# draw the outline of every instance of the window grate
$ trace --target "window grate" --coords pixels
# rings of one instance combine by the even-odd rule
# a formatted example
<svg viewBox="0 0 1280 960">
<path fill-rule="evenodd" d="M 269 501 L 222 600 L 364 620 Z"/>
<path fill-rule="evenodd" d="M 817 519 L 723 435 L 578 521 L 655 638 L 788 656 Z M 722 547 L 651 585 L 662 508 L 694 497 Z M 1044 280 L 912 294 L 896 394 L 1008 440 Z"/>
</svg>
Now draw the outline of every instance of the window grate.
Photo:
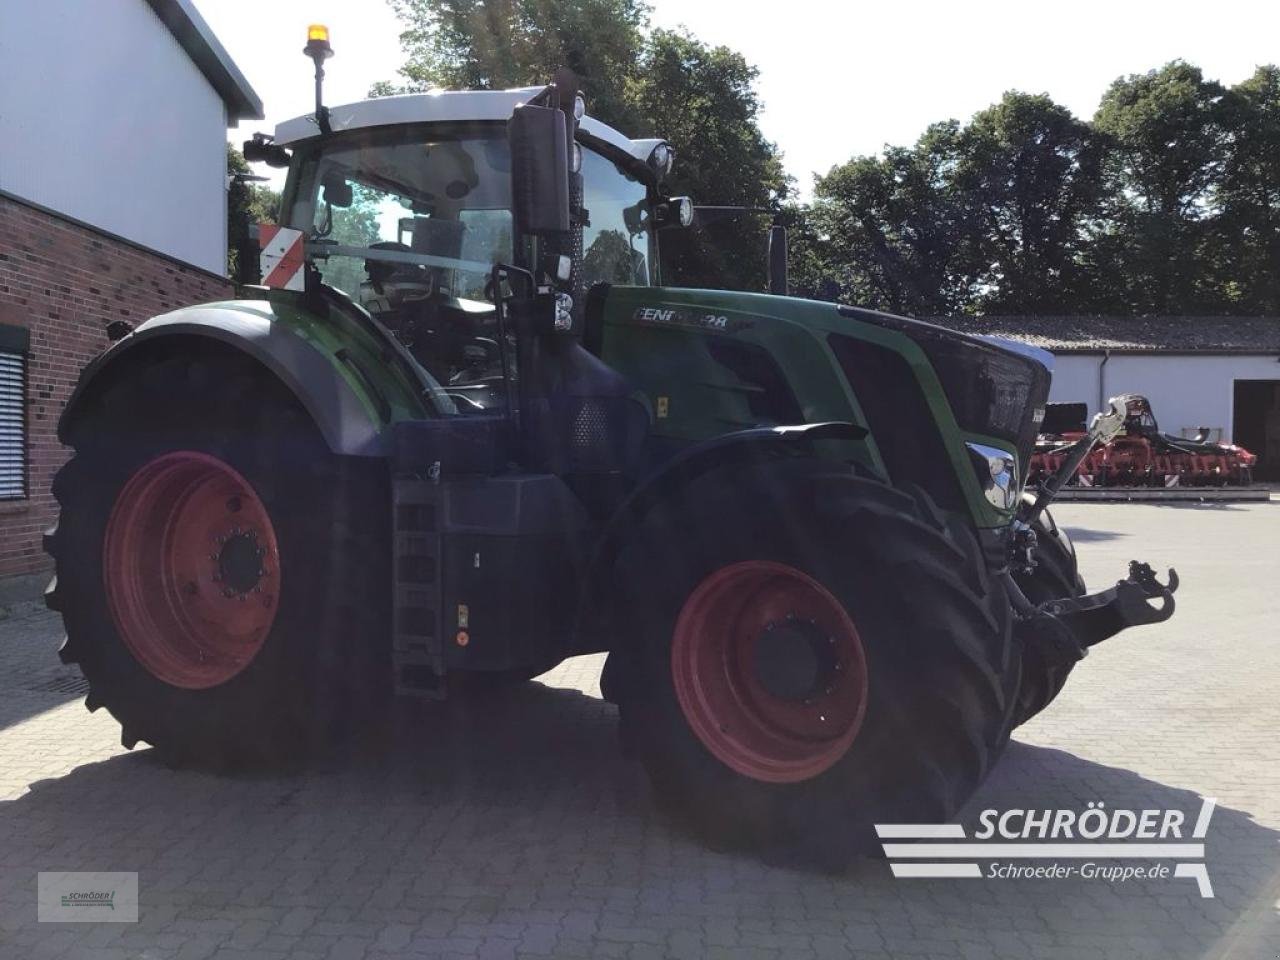
<svg viewBox="0 0 1280 960">
<path fill-rule="evenodd" d="M 26 354 L 0 350 L 0 500 L 24 499 L 27 495 L 26 473 L 27 447 L 25 405 L 26 379 Z"/>
</svg>

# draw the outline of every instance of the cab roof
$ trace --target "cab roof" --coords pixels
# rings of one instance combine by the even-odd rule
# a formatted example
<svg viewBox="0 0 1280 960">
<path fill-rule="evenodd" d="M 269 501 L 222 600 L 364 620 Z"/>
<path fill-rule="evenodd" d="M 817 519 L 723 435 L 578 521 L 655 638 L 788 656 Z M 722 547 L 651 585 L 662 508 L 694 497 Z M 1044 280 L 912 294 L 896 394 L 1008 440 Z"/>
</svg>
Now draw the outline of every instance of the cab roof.
<svg viewBox="0 0 1280 960">
<path fill-rule="evenodd" d="M 376 98 L 330 107 L 330 123 L 334 134 L 364 128 L 430 122 L 507 121 L 515 108 L 541 92 L 541 86 L 498 91 L 446 91 Z M 589 116 L 583 116 L 579 129 L 590 137 L 603 142 L 641 162 L 647 161 L 655 146 L 663 141 L 655 139 L 632 140 L 611 127 Z M 308 114 L 278 124 L 273 138 L 277 144 L 287 145 L 317 136 L 319 131 L 314 116 Z"/>
</svg>

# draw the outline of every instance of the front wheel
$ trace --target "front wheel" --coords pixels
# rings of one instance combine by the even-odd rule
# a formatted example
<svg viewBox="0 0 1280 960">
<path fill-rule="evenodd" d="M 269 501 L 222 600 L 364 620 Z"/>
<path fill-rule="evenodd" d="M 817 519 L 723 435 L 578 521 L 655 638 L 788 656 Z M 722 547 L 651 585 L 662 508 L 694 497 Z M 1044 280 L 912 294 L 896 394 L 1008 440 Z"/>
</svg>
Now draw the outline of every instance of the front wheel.
<svg viewBox="0 0 1280 960">
<path fill-rule="evenodd" d="M 951 817 L 990 770 L 1006 741 L 1019 668 L 1007 599 L 988 578 L 971 531 L 944 518 L 924 496 L 911 496 L 830 465 L 801 460 L 702 478 L 646 519 L 621 558 L 628 640 L 613 670 L 625 741 L 635 746 L 662 800 L 710 840 L 837 866 L 875 844 L 875 823 L 943 821 Z"/>
<path fill-rule="evenodd" d="M 87 705 L 106 707 L 122 725 L 124 745 L 150 741 L 168 761 L 217 766 L 300 760 L 382 700 L 391 670 L 379 655 L 386 638 L 387 486 L 379 463 L 334 456 L 294 397 L 255 364 L 225 349 L 211 348 L 196 356 L 156 357 L 106 385 L 70 439 L 76 453 L 54 480 L 61 516 L 47 544 L 57 563 L 50 603 L 62 612 L 67 631 L 62 659 L 79 664 L 90 685 Z"/>
<path fill-rule="evenodd" d="M 1037 605 L 1053 600 L 1083 596 L 1087 590 L 1079 571 L 1074 546 L 1068 534 L 1057 525 L 1049 511 L 1045 510 L 1032 526 L 1036 535 L 1035 568 L 1015 574 L 1014 579 L 1029 601 Z M 1062 690 L 1081 654 L 1051 643 L 1036 642 L 1026 643 L 1022 660 L 1022 673 L 1014 719 L 1014 727 L 1020 726 L 1049 706 Z"/>
</svg>

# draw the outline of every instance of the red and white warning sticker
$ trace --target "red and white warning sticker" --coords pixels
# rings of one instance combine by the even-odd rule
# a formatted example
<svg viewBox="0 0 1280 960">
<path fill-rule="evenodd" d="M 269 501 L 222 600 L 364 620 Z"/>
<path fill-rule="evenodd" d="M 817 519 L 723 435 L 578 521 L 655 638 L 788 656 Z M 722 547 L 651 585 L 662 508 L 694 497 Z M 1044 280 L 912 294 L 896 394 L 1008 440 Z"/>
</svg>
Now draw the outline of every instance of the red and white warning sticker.
<svg viewBox="0 0 1280 960">
<path fill-rule="evenodd" d="M 260 249 L 260 267 L 263 284 L 269 287 L 300 291 L 304 290 L 304 235 L 302 231 L 283 227 L 275 224 L 264 223 L 257 226 Z"/>
</svg>

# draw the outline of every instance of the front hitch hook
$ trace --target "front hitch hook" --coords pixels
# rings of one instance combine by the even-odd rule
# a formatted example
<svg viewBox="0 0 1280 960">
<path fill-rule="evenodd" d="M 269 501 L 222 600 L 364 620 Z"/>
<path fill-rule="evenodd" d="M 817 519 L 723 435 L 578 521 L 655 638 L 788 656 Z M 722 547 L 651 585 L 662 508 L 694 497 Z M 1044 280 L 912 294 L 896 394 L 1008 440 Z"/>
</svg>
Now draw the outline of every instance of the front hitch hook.
<svg viewBox="0 0 1280 960">
<path fill-rule="evenodd" d="M 1039 606 L 1036 612 L 1054 617 L 1070 629 L 1082 648 L 1094 645 L 1129 627 L 1164 622 L 1173 615 L 1175 608 L 1174 594 L 1180 585 L 1176 570 L 1169 568 L 1166 584 L 1162 584 L 1149 564 L 1133 561 L 1129 564 L 1129 576 L 1112 587 L 1098 593 L 1076 598 L 1065 598 L 1049 601 Z M 1158 606 L 1151 605 L 1153 600 L 1160 601 Z"/>
</svg>

